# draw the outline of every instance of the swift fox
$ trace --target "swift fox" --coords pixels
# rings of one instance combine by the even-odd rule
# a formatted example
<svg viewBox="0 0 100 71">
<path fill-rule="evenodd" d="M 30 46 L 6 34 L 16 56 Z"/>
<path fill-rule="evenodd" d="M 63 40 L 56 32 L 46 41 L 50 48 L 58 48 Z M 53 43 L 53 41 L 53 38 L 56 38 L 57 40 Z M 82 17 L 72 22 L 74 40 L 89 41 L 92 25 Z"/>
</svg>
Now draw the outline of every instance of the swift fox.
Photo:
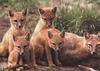
<svg viewBox="0 0 100 71">
<path fill-rule="evenodd" d="M 67 64 L 68 62 L 73 64 L 73 62 L 77 62 L 79 60 L 83 60 L 83 59 L 88 57 L 88 56 L 93 54 L 95 51 L 96 46 L 100 44 L 100 40 L 99 42 L 100 38 L 96 35 L 91 34 L 93 35 L 87 35 L 86 33 L 86 35 L 82 37 L 83 36 L 79 36 L 75 34 L 66 32 L 65 40 L 64 43 L 65 41 L 64 48 L 61 49 L 60 54 L 61 58 L 60 56 L 61 59 L 60 59 L 62 63 Z"/>
<path fill-rule="evenodd" d="M 40 8 L 39 10 L 40 18 L 33 33 L 32 37 L 34 40 L 34 35 L 40 31 L 40 30 L 48 28 L 54 27 L 54 22 L 56 15 L 56 9 L 58 8 L 54 7 L 55 8 L 49 7 L 45 7 L 47 8 Z"/>
<path fill-rule="evenodd" d="M 14 47 L 13 40 L 13 36 L 19 36 L 24 35 L 28 32 L 27 31 L 25 27 L 27 16 L 27 9 L 24 10 L 20 12 L 14 12 L 10 10 L 9 13 L 10 24 L 11 26 L 7 32 L 5 33 L 1 43 L 0 44 L 0 55 L 4 55 L 4 56 L 8 54 L 13 48 Z"/>
<path fill-rule="evenodd" d="M 51 66 L 55 66 L 55 65 L 52 60 L 51 51 L 50 53 L 50 48 L 54 50 L 56 53 L 55 59 L 56 58 L 55 60 L 57 61 L 57 64 L 61 64 L 60 63 L 58 59 L 58 53 L 57 53 L 62 46 L 63 48 L 64 40 L 64 36 L 65 36 L 64 32 L 61 32 L 54 28 L 49 28 L 51 29 L 46 29 L 42 30 L 38 33 L 37 34 L 35 37 L 33 42 L 30 41 L 30 45 L 31 45 L 33 52 L 32 50 L 32 55 L 30 56 L 33 56 L 32 59 L 33 66 L 37 65 L 36 64 L 36 60 L 34 59 L 38 57 L 36 56 L 41 57 L 43 57 L 43 53 L 45 52 L 47 59 L 48 65 Z"/>
<path fill-rule="evenodd" d="M 13 50 L 9 53 L 8 62 L 8 68 L 16 68 L 21 66 L 28 65 L 26 66 L 30 65 L 30 54 L 29 41 L 29 36 L 19 36 L 21 37 L 17 36 L 19 37 L 13 37 L 14 41 L 14 46 Z"/>
</svg>

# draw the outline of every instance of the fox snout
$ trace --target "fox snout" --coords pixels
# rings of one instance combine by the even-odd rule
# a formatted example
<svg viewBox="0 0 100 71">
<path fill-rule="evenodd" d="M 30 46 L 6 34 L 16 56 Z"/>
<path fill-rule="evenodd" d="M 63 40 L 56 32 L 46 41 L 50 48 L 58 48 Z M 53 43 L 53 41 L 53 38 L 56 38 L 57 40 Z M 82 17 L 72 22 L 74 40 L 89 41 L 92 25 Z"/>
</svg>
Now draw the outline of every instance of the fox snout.
<svg viewBox="0 0 100 71">
<path fill-rule="evenodd" d="M 48 21 L 46 22 L 47 26 L 48 27 L 52 26 L 52 21 Z"/>
<path fill-rule="evenodd" d="M 90 50 L 91 55 L 97 54 L 96 53 L 96 51 L 95 47 L 91 47 Z"/>
<path fill-rule="evenodd" d="M 21 28 L 23 26 L 21 25 L 23 24 L 19 23 L 17 24 L 18 28 Z"/>
<path fill-rule="evenodd" d="M 91 54 L 92 55 L 96 54 L 96 52 L 94 51 L 92 51 Z"/>
<path fill-rule="evenodd" d="M 20 48 L 20 55 L 23 55 L 24 51 L 24 49 L 22 48 Z"/>
<path fill-rule="evenodd" d="M 56 47 L 55 50 L 58 51 L 59 49 L 59 47 Z"/>
<path fill-rule="evenodd" d="M 52 47 L 54 51 L 59 51 L 59 47 Z"/>
</svg>

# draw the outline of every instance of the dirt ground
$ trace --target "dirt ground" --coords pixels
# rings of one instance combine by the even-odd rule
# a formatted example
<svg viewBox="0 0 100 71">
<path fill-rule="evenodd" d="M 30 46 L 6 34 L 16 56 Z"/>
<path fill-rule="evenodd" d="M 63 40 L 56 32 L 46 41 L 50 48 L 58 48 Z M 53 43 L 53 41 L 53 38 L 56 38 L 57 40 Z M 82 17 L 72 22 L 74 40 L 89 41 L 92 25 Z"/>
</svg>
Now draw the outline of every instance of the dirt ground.
<svg viewBox="0 0 100 71">
<path fill-rule="evenodd" d="M 77 66 L 72 66 L 60 67 L 54 67 L 42 66 L 38 66 L 37 68 L 33 68 L 26 70 L 23 71 L 100 71 L 100 70 L 96 70 L 92 69 L 94 70 L 89 70 L 81 68 L 80 68 Z M 1 69 L 7 66 L 7 62 L 0 62 L 0 71 L 9 71 L 6 69 L 3 70 Z M 11 69 L 11 71 L 12 71 L 12 70 Z"/>
<path fill-rule="evenodd" d="M 38 66 L 38 68 L 33 68 L 35 69 L 32 68 L 28 70 L 23 70 L 26 71 L 83 71 L 81 70 L 77 67 L 52 67 L 42 66 Z M 3 68 L 3 66 L 6 67 L 7 63 L 5 62 L 0 62 L 0 68 Z M 1 70 L 0 69 L 0 71 L 1 71 Z M 5 69 L 5 71 L 6 71 L 6 70 Z"/>
</svg>

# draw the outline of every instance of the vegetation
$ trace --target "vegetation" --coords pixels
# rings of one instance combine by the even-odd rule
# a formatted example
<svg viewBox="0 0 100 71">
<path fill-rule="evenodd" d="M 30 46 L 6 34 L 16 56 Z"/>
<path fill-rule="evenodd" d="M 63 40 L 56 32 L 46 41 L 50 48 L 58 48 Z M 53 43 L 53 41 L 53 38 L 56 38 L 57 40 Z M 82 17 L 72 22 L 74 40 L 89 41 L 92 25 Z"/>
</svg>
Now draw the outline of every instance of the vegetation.
<svg viewBox="0 0 100 71">
<path fill-rule="evenodd" d="M 28 9 L 35 7 L 36 7 L 37 3 L 37 0 L 0 0 L 0 5 L 12 7 L 11 8 L 17 9 L 28 8 L 30 8 Z"/>
<path fill-rule="evenodd" d="M 68 31 L 76 33 L 81 35 L 85 32 L 94 33 L 98 33 L 96 32 L 100 31 L 99 29 L 100 27 L 100 7 L 99 9 L 100 4 L 100 0 L 89 0 L 89 3 L 92 3 L 99 6 L 97 8 L 93 7 L 93 9 L 82 8 L 79 6 L 78 5 L 74 6 L 74 8 L 70 10 L 66 7 L 68 6 L 64 6 L 67 8 L 63 8 L 59 7 L 59 11 L 57 13 L 57 18 L 55 22 L 56 27 L 61 30 L 62 30 L 63 27 L 64 27 L 65 30 Z M 33 30 L 38 20 L 38 17 L 39 15 L 37 11 L 38 11 L 37 9 L 39 8 L 36 8 L 40 5 L 39 1 L 45 2 L 45 5 L 46 3 L 48 7 L 49 1 L 50 0 L 0 0 L 0 17 L 5 17 L 5 12 L 6 14 L 7 10 L 11 9 L 16 10 L 20 10 L 26 8 L 28 8 L 29 12 L 29 26 L 33 32 Z M 62 23 L 63 25 L 63 26 L 62 28 L 61 25 Z M 7 18 L 7 15 L 6 16 Z"/>
<path fill-rule="evenodd" d="M 99 31 L 100 31 L 99 29 L 100 27 L 100 16 L 99 12 L 98 14 L 96 10 L 92 10 L 82 9 L 77 7 L 71 10 L 65 9 L 60 9 L 60 12 L 58 12 L 58 16 L 56 22 L 56 26 L 60 29 L 62 29 L 60 24 L 64 24 L 63 25 L 66 31 L 75 32 L 73 33 L 82 34 L 84 32 L 95 33 Z"/>
</svg>

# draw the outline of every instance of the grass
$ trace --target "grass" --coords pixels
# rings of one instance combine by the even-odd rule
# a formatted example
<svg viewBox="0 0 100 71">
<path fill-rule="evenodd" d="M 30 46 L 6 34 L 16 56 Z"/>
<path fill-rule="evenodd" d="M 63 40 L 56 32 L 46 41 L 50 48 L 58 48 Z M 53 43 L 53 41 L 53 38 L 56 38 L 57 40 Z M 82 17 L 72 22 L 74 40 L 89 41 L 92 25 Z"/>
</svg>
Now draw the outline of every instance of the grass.
<svg viewBox="0 0 100 71">
<path fill-rule="evenodd" d="M 58 16 L 55 23 L 56 23 L 56 26 L 59 27 L 57 28 L 61 30 L 62 28 L 60 24 L 63 24 L 66 31 L 68 31 L 73 32 L 78 34 L 82 34 L 84 30 L 83 28 L 86 26 L 89 27 L 87 28 L 84 29 L 88 31 L 88 28 L 90 28 L 90 24 L 91 26 L 92 24 L 96 27 L 94 28 L 97 28 L 97 24 L 98 26 L 100 23 L 100 14 L 95 10 L 90 10 L 84 9 L 77 7 L 73 8 L 75 9 L 70 10 L 66 9 L 62 9 L 58 12 Z M 98 31 L 95 30 L 97 29 L 93 30 L 96 32 L 98 32 L 99 30 L 100 32 L 99 28 Z M 90 29 L 92 31 L 93 28 Z M 89 26 L 87 25 L 89 24 Z M 95 22 L 92 22 L 93 21 Z"/>
<path fill-rule="evenodd" d="M 56 27 L 61 30 L 62 30 L 63 27 L 61 27 L 61 24 L 63 24 L 66 31 L 75 32 L 73 33 L 81 34 L 85 31 L 91 32 L 91 31 L 96 32 L 100 31 L 98 28 L 100 28 L 98 25 L 100 24 L 100 14 L 97 9 L 92 9 L 90 10 L 86 9 L 88 8 L 84 9 L 81 8 L 77 6 L 75 7 L 71 10 L 68 10 L 66 6 L 65 10 L 63 7 L 63 9 L 59 8 L 59 12 L 58 10 L 57 15 L 58 15 L 56 20 L 55 23 Z M 28 22 L 29 25 L 28 25 L 31 29 L 31 31 L 33 31 L 35 26 L 36 25 L 39 18 L 38 9 L 39 2 L 38 1 L 38 0 L 4 0 L 0 0 L 0 17 L 2 18 L 6 17 L 7 19 L 7 14 L 9 9 L 17 10 L 21 10 L 25 8 L 28 8 L 29 13 L 28 16 L 29 21 Z M 46 3 L 48 6 L 49 4 L 49 0 L 39 0 L 40 1 L 42 1 Z M 96 29 L 90 27 L 91 24 L 95 26 Z M 98 3 L 99 3 L 99 0 L 94 1 Z M 85 30 L 84 29 L 85 27 Z"/>
</svg>

